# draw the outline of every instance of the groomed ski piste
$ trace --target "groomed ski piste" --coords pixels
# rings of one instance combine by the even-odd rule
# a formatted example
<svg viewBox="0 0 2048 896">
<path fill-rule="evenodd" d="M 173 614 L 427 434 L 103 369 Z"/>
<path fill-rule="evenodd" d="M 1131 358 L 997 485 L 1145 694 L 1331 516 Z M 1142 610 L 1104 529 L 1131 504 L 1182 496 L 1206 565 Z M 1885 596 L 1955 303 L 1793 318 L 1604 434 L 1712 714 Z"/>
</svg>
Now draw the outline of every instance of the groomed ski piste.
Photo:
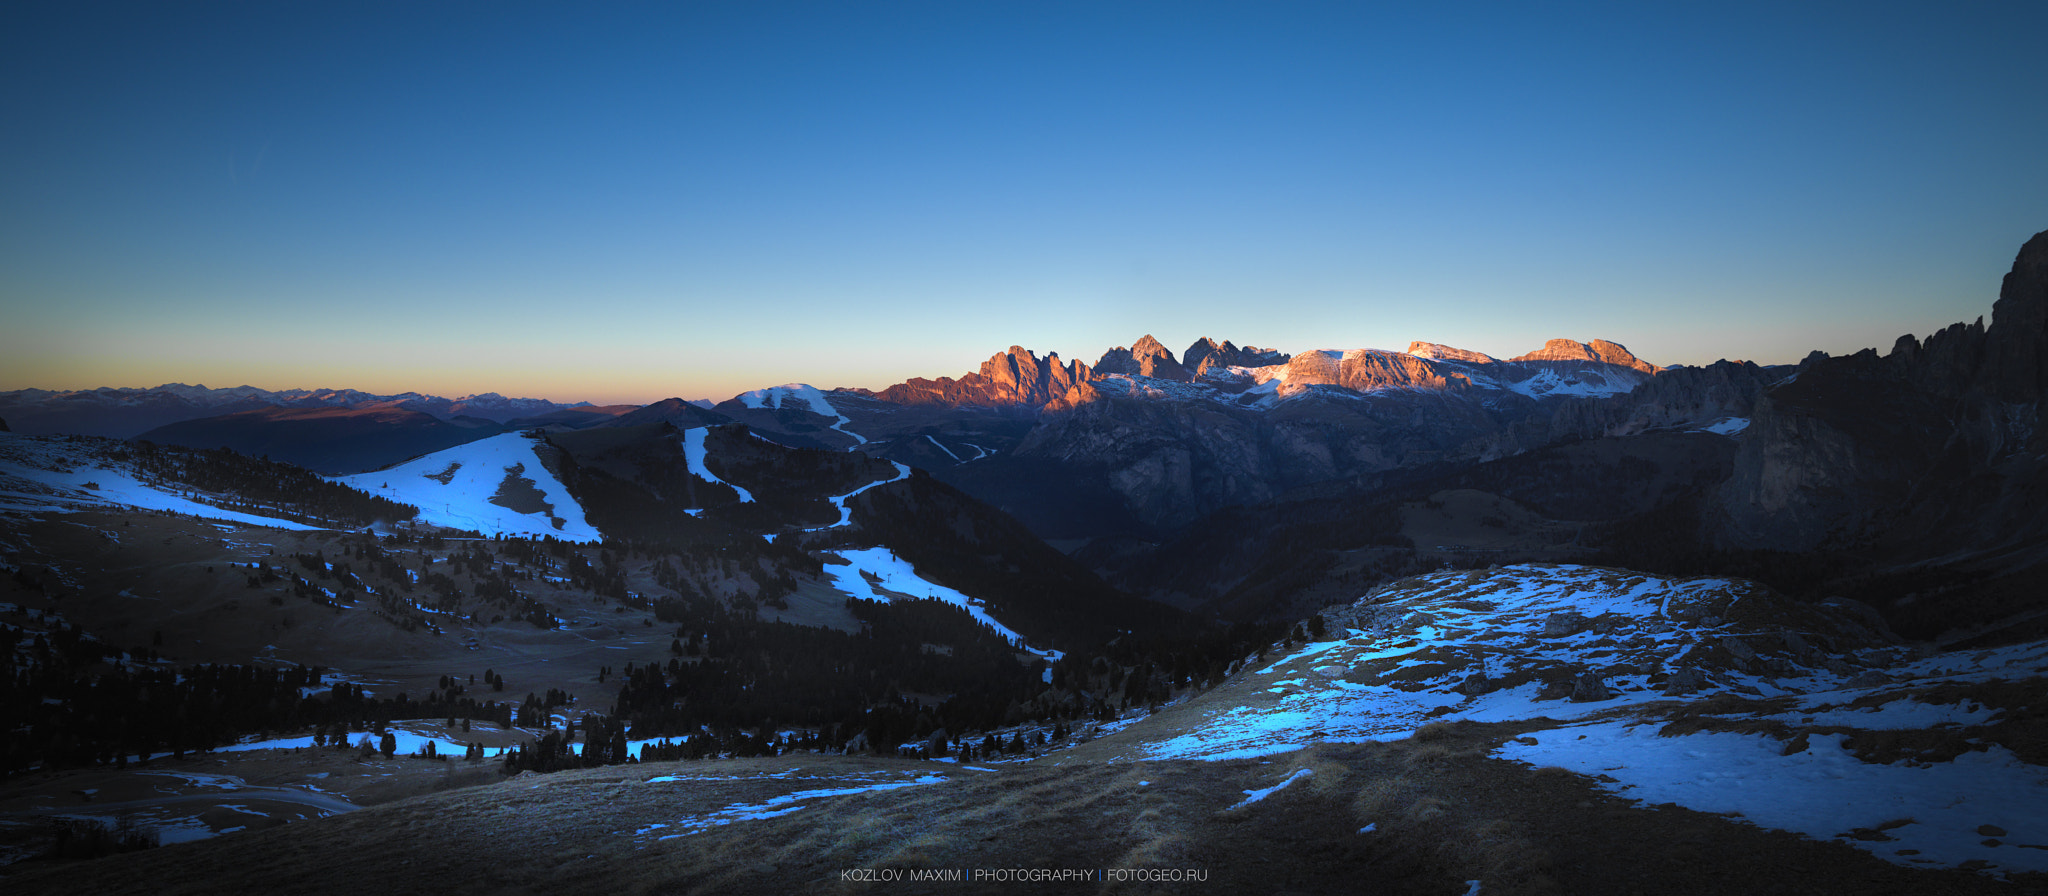
<svg viewBox="0 0 2048 896">
<path fill-rule="evenodd" d="M 687 430 L 682 435 L 687 467 L 692 474 L 711 483 L 724 484 L 733 489 L 738 495 L 741 503 L 754 503 L 755 500 L 749 491 L 741 487 L 724 481 L 708 470 L 705 462 L 707 451 L 704 443 L 708 428 L 700 427 Z"/>
<path fill-rule="evenodd" d="M 828 564 L 823 568 L 834 579 L 833 588 L 849 595 L 866 600 L 889 600 L 889 596 L 879 593 L 878 588 L 915 598 L 939 600 L 963 608 L 975 619 L 1018 646 L 1020 650 L 1056 663 L 1063 655 L 1061 651 L 1030 647 L 1021 635 L 990 616 L 983 601 L 919 576 L 912 565 L 898 557 L 887 546 L 856 550 L 842 550 L 831 553 L 848 561 L 846 566 Z"/>
<path fill-rule="evenodd" d="M 792 400 L 801 402 L 819 416 L 836 419 L 830 428 L 854 439 L 854 448 L 868 443 L 867 438 L 843 428 L 852 422 L 833 406 L 821 390 L 807 384 L 790 383 L 784 385 L 749 391 L 736 396 L 746 407 L 754 409 L 779 409 Z"/>
<path fill-rule="evenodd" d="M 911 468 L 901 463 L 891 462 L 898 473 L 894 478 L 872 482 L 846 494 L 832 497 L 827 500 L 840 512 L 839 520 L 829 525 L 805 530 L 814 532 L 843 527 L 850 525 L 851 509 L 846 506 L 846 501 L 874 487 L 904 480 L 911 476 Z"/>
<path fill-rule="evenodd" d="M 1354 742 L 1402 740 L 1430 722 L 1556 720 L 1565 724 L 1507 742 L 1496 756 L 1593 776 L 1600 786 L 1646 805 L 1669 803 L 1824 840 L 1840 840 L 1896 864 L 2048 872 L 2048 767 L 2028 763 L 1993 740 L 1992 728 L 2018 713 L 1954 694 L 1957 687 L 2037 678 L 2048 665 L 2048 642 L 1920 658 L 1860 627 L 1854 613 L 1788 601 L 1750 583 L 1726 579 L 1673 579 L 1594 567 L 1527 565 L 1489 571 L 1436 573 L 1398 582 L 1339 613 L 1341 637 L 1309 643 L 1282 657 L 1247 664 L 1247 672 L 1212 693 L 1217 704 L 1173 736 L 1146 738 L 1146 725 L 1128 729 L 1140 739 L 1132 758 L 1224 760 L 1290 752 L 1318 741 Z M 1859 755 L 1848 744 L 1859 732 L 1968 729 L 1970 746 L 1952 759 Z M 1834 657 L 1811 649 L 1812 638 L 1864 646 Z M 1667 727 L 1683 711 L 1694 724 Z"/>
<path fill-rule="evenodd" d="M 576 542 L 601 541 L 600 532 L 586 521 L 583 510 L 564 485 L 545 466 L 535 448 L 539 438 L 519 433 L 505 433 L 430 454 L 383 470 L 332 478 L 343 484 L 419 508 L 419 522 L 494 535 L 547 537 Z M 528 505 L 537 494 L 541 506 L 527 512 L 514 508 Z"/>
<path fill-rule="evenodd" d="M 137 509 L 169 512 L 242 524 L 292 530 L 311 530 L 321 528 L 297 522 L 218 508 L 183 497 L 170 490 L 176 486 L 157 485 L 138 479 L 129 465 L 106 457 L 93 449 L 100 441 L 0 433 L 0 511 L 42 512 L 47 511 L 67 512 L 84 509 Z"/>
</svg>

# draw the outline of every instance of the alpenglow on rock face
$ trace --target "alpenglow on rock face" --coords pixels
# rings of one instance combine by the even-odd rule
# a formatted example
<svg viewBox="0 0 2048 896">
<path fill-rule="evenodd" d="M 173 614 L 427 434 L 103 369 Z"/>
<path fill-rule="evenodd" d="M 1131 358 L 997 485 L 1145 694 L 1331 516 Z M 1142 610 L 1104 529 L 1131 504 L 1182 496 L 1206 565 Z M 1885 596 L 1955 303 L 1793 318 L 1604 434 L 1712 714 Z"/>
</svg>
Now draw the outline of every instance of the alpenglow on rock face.
<svg viewBox="0 0 2048 896">
<path fill-rule="evenodd" d="M 1032 351 L 1012 345 L 1007 352 L 995 355 L 981 365 L 980 370 L 955 380 L 949 377 L 935 379 L 914 378 L 877 393 L 874 398 L 899 404 L 998 407 L 1017 407 L 1033 411 L 1066 395 L 1077 383 L 1084 383 L 1091 378 L 1091 370 L 1085 363 L 1077 361 L 1063 364 L 1055 352 L 1042 359 Z"/>
<path fill-rule="evenodd" d="M 1227 340 L 1220 344 L 1211 338 L 1204 337 L 1191 345 L 1182 355 L 1181 366 L 1191 372 L 1196 379 L 1213 367 L 1235 367 L 1256 368 L 1288 363 L 1290 356 L 1286 353 L 1254 346 L 1238 347 Z"/>
<path fill-rule="evenodd" d="M 1494 364 L 1498 360 L 1486 354 L 1429 342 L 1413 341 L 1407 349 L 1407 354 L 1430 359 L 1462 362 L 1476 364 Z"/>
<path fill-rule="evenodd" d="M 1591 361 L 1627 367 L 1651 374 L 1659 373 L 1660 368 L 1636 357 L 1625 346 L 1597 338 L 1589 344 L 1577 342 L 1569 339 L 1558 338 L 1548 340 L 1542 349 L 1509 360 L 1516 361 Z"/>
<path fill-rule="evenodd" d="M 1193 375 L 1168 350 L 1151 335 L 1147 333 L 1130 348 L 1118 347 L 1106 352 L 1094 367 L 1096 375 L 1123 374 L 1180 382 L 1192 381 Z"/>
</svg>

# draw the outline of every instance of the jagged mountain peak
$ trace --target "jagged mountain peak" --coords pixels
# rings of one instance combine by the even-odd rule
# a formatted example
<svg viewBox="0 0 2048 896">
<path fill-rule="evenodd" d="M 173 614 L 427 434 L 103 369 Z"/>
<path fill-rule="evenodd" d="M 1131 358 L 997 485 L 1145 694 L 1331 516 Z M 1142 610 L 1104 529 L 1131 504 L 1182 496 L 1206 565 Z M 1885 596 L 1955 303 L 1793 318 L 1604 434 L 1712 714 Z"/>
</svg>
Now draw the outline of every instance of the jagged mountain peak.
<svg viewBox="0 0 2048 896">
<path fill-rule="evenodd" d="M 1227 339 L 1219 345 L 1212 338 L 1203 337 L 1190 346 L 1182 356 L 1181 365 L 1199 379 L 1210 369 L 1222 367 L 1245 367 L 1254 368 L 1286 364 L 1291 358 L 1287 353 L 1252 346 L 1238 347 Z"/>
<path fill-rule="evenodd" d="M 1081 361 L 1063 362 L 1055 351 L 1041 358 L 1034 351 L 1013 344 L 1008 350 L 991 356 L 980 368 L 961 377 L 913 378 L 873 394 L 874 399 L 906 405 L 974 406 L 996 408 L 1018 408 L 1034 411 L 1063 396 L 1077 383 L 1084 383 L 1093 375 L 1090 367 Z"/>
<path fill-rule="evenodd" d="M 1097 375 L 1121 374 L 1180 382 L 1189 382 L 1195 377 L 1181 362 L 1152 335 L 1146 334 L 1129 348 L 1120 346 L 1106 351 L 1093 369 Z"/>
</svg>

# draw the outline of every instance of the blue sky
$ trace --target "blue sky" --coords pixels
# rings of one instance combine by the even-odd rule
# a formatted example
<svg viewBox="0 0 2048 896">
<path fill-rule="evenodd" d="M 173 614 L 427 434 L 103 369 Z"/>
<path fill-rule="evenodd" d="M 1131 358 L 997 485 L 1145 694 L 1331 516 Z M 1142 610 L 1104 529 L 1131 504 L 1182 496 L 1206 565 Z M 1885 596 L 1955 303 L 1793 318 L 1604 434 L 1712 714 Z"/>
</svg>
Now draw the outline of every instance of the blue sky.
<svg viewBox="0 0 2048 896">
<path fill-rule="evenodd" d="M 1507 356 L 1557 337 L 1614 339 L 1656 363 L 1793 362 L 1813 348 L 1845 353 L 1986 314 L 2019 243 L 2048 225 L 2048 129 L 2037 35 L 2048 32 L 2048 4 L 1771 4 L 837 3 L 568 4 L 14 4 L 0 39 L 0 389 L 189 383 L 520 395 L 604 402 L 713 397 L 786 381 L 879 388 L 911 376 L 959 375 L 1012 343 L 1085 360 L 1151 332 L 1176 351 L 1202 335 L 1294 351 L 1440 342 Z"/>
</svg>

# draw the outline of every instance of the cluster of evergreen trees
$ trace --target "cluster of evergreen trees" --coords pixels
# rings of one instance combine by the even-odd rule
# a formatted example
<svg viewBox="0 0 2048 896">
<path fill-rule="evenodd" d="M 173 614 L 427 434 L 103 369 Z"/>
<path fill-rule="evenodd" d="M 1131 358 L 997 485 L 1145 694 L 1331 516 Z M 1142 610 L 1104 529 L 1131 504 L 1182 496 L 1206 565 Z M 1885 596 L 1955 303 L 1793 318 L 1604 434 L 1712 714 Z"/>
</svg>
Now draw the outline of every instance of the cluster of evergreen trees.
<svg viewBox="0 0 2048 896">
<path fill-rule="evenodd" d="M 117 460 L 130 455 L 144 477 L 189 487 L 188 498 L 231 510 L 319 525 L 367 526 L 380 521 L 393 522 L 414 519 L 417 508 L 334 483 L 300 467 L 242 455 L 225 448 L 193 450 L 137 441 L 126 451 L 116 451 Z"/>
<path fill-rule="evenodd" d="M 53 621 L 47 630 L 34 632 L 15 625 L 0 625 L 0 716 L 10 720 L 8 736 L 0 739 L 0 774 L 11 775 L 36 766 L 51 768 L 127 764 L 128 757 L 205 750 L 226 745 L 240 737 L 264 732 L 316 730 L 337 738 L 402 719 L 482 719 L 509 726 L 515 708 L 508 703 L 480 702 L 464 694 L 465 686 L 448 678 L 446 687 L 415 701 L 403 693 L 373 700 L 352 684 L 325 682 L 321 668 L 213 664 L 175 667 L 142 664 L 146 650 L 122 651 L 86 635 L 76 627 Z"/>
</svg>

